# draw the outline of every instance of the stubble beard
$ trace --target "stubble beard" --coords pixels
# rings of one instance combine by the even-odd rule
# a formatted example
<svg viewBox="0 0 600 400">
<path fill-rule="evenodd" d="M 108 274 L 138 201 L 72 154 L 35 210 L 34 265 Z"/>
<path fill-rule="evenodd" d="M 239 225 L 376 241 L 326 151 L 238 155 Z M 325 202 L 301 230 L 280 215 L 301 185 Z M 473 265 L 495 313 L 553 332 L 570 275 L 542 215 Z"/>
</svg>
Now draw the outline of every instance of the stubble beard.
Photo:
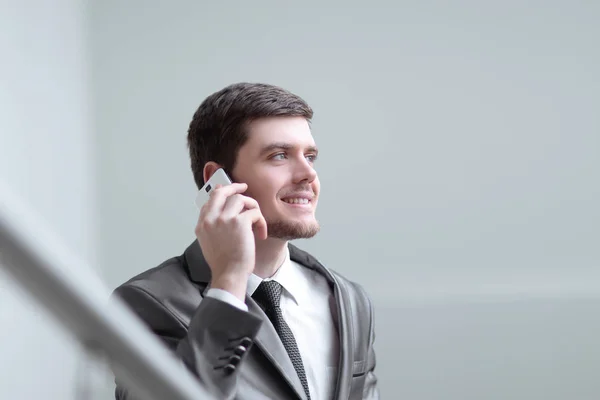
<svg viewBox="0 0 600 400">
<path fill-rule="evenodd" d="M 299 222 L 281 219 L 279 220 L 275 220 L 267 221 L 267 228 L 268 236 L 272 238 L 276 238 L 284 240 L 307 239 L 314 237 L 320 230 L 320 224 L 316 219 L 311 222 Z"/>
</svg>

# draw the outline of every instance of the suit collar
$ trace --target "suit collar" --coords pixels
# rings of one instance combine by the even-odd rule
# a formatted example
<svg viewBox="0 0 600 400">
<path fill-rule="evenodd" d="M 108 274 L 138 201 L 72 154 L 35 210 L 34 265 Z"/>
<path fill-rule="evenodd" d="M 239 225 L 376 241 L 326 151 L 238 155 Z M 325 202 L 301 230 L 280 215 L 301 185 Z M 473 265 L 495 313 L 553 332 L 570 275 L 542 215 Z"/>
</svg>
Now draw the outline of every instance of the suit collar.
<svg viewBox="0 0 600 400">
<path fill-rule="evenodd" d="M 206 284 L 210 282 L 211 278 L 211 271 L 203 255 L 199 244 L 197 240 L 194 240 L 185 251 L 184 254 L 185 261 L 188 268 L 188 272 L 191 280 L 197 283 Z"/>
<path fill-rule="evenodd" d="M 184 257 L 186 262 L 191 280 L 197 283 L 208 284 L 211 279 L 211 271 L 202 253 L 201 249 L 197 240 L 193 241 L 184 252 Z M 292 244 L 288 242 L 289 255 L 290 259 L 306 267 L 316 270 L 325 276 L 330 284 L 334 284 L 334 279 L 332 275 L 318 260 L 308 253 L 298 248 Z"/>
</svg>

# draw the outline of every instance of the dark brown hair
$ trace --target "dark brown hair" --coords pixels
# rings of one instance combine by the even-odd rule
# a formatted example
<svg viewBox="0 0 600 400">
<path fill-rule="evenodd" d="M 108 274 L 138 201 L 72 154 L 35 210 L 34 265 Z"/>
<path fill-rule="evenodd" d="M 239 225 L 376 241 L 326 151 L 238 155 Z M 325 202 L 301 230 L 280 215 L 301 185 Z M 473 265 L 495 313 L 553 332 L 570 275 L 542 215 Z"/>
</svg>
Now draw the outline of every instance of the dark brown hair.
<svg viewBox="0 0 600 400">
<path fill-rule="evenodd" d="M 229 174 L 235 166 L 238 151 L 247 139 L 247 123 L 260 118 L 279 116 L 302 116 L 310 122 L 313 112 L 310 106 L 300 97 L 280 87 L 259 83 L 237 83 L 226 87 L 219 91 L 212 94 L 203 101 L 195 113 L 189 127 L 187 139 L 191 162 L 191 167 L 196 185 L 200 188 L 204 185 L 203 168 L 208 161 L 212 161 L 222 165 Z"/>
</svg>

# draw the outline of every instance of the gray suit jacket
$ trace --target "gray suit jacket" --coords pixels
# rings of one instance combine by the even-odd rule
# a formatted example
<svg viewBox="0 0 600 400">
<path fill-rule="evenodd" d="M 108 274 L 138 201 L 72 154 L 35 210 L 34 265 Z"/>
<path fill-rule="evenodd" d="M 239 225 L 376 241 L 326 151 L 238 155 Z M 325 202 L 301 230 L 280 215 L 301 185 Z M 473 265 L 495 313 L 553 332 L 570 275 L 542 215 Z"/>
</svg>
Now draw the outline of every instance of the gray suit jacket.
<svg viewBox="0 0 600 400">
<path fill-rule="evenodd" d="M 204 295 L 210 283 L 210 270 L 203 256 L 198 242 L 194 241 L 182 255 L 168 260 L 157 267 L 142 273 L 118 287 L 113 294 L 122 298 L 135 313 L 178 355 L 204 386 L 219 399 L 260 400 L 264 399 L 291 400 L 306 399 L 301 383 L 287 354 L 275 330 L 262 310 L 250 296 L 245 297 L 250 312 L 242 311 L 226 303 Z M 320 264 L 314 257 L 290 244 L 290 259 L 306 267 L 318 271 L 327 279 L 334 294 L 335 301 L 331 305 L 332 315 L 338 331 L 340 347 L 339 365 L 334 400 L 379 399 L 377 379 L 374 373 L 375 366 L 373 310 L 371 302 L 362 287 L 344 278 Z M 135 398 L 120 383 L 117 375 L 116 400 L 131 400 Z"/>
</svg>

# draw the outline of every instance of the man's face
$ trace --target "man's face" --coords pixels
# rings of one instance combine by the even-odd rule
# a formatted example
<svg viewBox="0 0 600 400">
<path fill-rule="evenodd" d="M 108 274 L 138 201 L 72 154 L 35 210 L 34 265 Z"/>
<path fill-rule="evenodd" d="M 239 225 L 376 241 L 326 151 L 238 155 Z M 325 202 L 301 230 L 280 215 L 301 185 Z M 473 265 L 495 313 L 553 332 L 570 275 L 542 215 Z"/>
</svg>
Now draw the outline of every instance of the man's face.
<svg viewBox="0 0 600 400">
<path fill-rule="evenodd" d="M 249 123 L 248 139 L 239 151 L 235 168 L 232 173 L 234 180 L 248 184 L 248 189 L 245 194 L 255 199 L 259 204 L 261 211 L 267 222 L 269 236 L 286 240 L 313 237 L 319 230 L 319 224 L 315 217 L 320 185 L 314 164 L 317 154 L 316 146 L 306 119 L 302 117 L 271 117 L 257 120 Z"/>
</svg>

